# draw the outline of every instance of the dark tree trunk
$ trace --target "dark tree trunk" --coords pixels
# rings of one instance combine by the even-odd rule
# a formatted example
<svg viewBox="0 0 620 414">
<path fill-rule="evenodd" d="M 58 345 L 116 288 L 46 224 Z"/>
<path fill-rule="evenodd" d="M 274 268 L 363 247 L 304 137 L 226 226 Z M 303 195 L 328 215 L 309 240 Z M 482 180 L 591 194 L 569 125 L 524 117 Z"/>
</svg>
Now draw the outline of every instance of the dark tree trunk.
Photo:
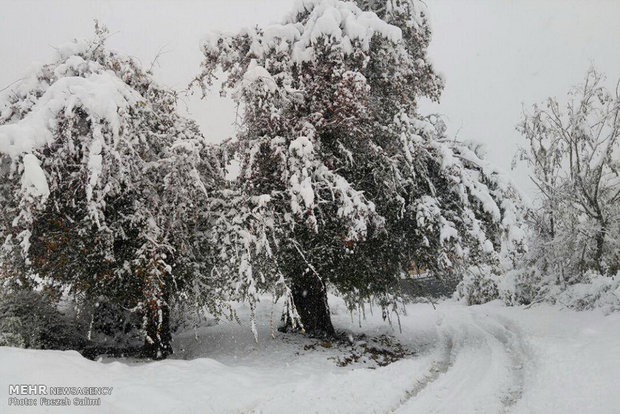
<svg viewBox="0 0 620 414">
<path fill-rule="evenodd" d="M 301 320 L 305 332 L 310 335 L 323 337 L 332 336 L 335 334 L 331 319 L 326 289 L 321 280 L 315 274 L 307 274 L 293 280 L 292 293 L 294 303 Z"/>
<path fill-rule="evenodd" d="M 170 325 L 170 311 L 168 305 L 162 305 L 158 307 L 148 307 L 146 315 L 146 336 L 142 352 L 143 357 L 159 360 L 164 359 L 173 353 L 171 344 L 172 340 Z M 160 317 L 160 310 L 161 312 L 161 320 Z"/>
<path fill-rule="evenodd" d="M 599 230 L 596 237 L 596 248 L 595 261 L 595 265 L 599 272 L 602 274 L 604 270 L 601 262 L 602 260 L 605 243 L 605 238 L 607 230 L 606 227 L 606 223 L 602 222 Z"/>
</svg>

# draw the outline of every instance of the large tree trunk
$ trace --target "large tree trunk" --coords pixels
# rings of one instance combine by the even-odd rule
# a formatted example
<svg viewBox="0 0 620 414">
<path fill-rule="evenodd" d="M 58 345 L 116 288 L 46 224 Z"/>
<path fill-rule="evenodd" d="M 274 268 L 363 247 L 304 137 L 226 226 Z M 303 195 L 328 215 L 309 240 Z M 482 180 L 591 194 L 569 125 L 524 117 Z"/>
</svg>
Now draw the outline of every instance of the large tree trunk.
<svg viewBox="0 0 620 414">
<path fill-rule="evenodd" d="M 293 301 L 300 317 L 305 332 L 311 335 L 325 337 L 334 335 L 335 331 L 332 324 L 328 302 L 326 289 L 322 281 L 315 274 L 307 274 L 297 278 L 293 282 L 292 291 Z"/>
<path fill-rule="evenodd" d="M 171 343 L 172 339 L 170 327 L 170 311 L 168 305 L 164 305 L 148 307 L 146 314 L 146 336 L 142 352 L 143 357 L 159 360 L 164 359 L 173 353 L 172 347 Z"/>
</svg>

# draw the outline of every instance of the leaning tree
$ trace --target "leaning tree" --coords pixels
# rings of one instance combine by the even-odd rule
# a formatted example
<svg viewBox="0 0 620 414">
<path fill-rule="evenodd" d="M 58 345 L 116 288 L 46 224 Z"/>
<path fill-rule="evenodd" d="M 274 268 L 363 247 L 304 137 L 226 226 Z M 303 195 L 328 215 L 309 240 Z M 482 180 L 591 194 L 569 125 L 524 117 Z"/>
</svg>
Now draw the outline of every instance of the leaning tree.
<svg viewBox="0 0 620 414">
<path fill-rule="evenodd" d="M 144 336 L 144 355 L 160 359 L 171 353 L 170 311 L 176 299 L 191 300 L 200 305 L 212 305 L 221 279 L 212 276 L 208 250 L 210 217 L 207 211 L 211 191 L 219 185 L 220 169 L 195 124 L 179 115 L 176 109 L 177 94 L 155 83 L 150 72 L 143 70 L 137 61 L 104 48 L 106 30 L 98 26 L 93 40 L 76 42 L 59 48 L 57 58 L 3 94 L 0 109 L 0 199 L 2 214 L 0 221 L 2 278 L 5 285 L 43 288 L 74 299 L 79 309 L 91 312 L 90 324 L 97 324 L 105 303 L 140 314 Z"/>
</svg>

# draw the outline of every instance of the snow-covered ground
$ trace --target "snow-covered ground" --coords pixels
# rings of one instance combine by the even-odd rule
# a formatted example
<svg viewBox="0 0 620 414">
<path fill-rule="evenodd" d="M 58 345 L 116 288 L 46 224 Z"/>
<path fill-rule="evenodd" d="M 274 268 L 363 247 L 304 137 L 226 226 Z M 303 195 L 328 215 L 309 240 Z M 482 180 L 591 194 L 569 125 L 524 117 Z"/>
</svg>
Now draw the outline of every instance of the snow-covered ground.
<svg viewBox="0 0 620 414">
<path fill-rule="evenodd" d="M 259 412 L 264 413 L 387 413 L 620 413 L 620 314 L 605 316 L 597 311 L 575 312 L 544 305 L 529 309 L 504 307 L 497 302 L 469 308 L 454 302 L 441 302 L 436 309 L 427 304 L 408 305 L 406 315 L 401 315 L 402 331 L 383 322 L 377 308 L 371 315 L 369 308 L 360 328 L 356 313 L 352 317 L 341 302 L 332 297 L 335 327 L 350 332 L 356 345 L 326 343 L 290 334 L 275 333 L 275 340 L 271 338 L 270 315 L 278 315 L 279 307 L 265 301 L 258 310 L 260 343 L 256 344 L 248 326 L 229 322 L 199 328 L 197 341 L 192 331 L 177 336 L 175 359 L 158 362 L 144 362 L 120 360 L 94 362 L 85 359 L 75 352 L 39 351 L 0 347 L 0 412 L 79 412 L 87 409 L 8 407 L 9 384 L 44 384 L 48 386 L 113 386 L 112 394 L 101 396 L 101 406 L 92 408 L 88 412 L 115 413 Z M 411 351 L 411 355 L 386 366 L 378 366 L 372 354 L 362 354 L 358 361 L 343 367 L 338 364 L 354 352 L 381 335 L 392 336 Z M 247 322 L 247 310 L 240 308 L 241 320 Z M 365 339 L 358 335 L 363 332 L 369 336 Z"/>
</svg>

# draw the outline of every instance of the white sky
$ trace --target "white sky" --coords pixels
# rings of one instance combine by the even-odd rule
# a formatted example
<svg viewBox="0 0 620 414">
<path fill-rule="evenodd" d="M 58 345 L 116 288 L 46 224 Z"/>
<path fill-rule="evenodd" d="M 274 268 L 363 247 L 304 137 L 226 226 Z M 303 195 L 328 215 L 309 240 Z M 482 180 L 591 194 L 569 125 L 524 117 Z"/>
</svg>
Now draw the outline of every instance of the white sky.
<svg viewBox="0 0 620 414">
<path fill-rule="evenodd" d="M 489 159 L 499 168 L 511 174 L 515 182 L 526 192 L 531 191 L 525 170 L 509 172 L 510 162 L 521 138 L 514 128 L 520 118 L 523 104 L 528 106 L 549 96 L 563 96 L 570 86 L 580 82 L 591 63 L 608 75 L 610 85 L 620 77 L 620 1 L 589 1 L 427 0 L 434 34 L 429 52 L 438 70 L 446 77 L 446 87 L 440 105 L 422 104 L 423 110 L 445 114 L 451 135 L 458 133 L 459 139 L 469 139 L 486 143 Z M 48 60 L 55 46 L 77 38 L 91 36 L 93 28 L 93 19 L 97 18 L 115 34 L 109 39 L 109 46 L 136 57 L 148 66 L 161 49 L 162 53 L 154 70 L 160 82 L 182 90 L 198 71 L 201 55 L 198 49 L 199 40 L 211 30 L 232 30 L 245 26 L 276 21 L 287 10 L 291 0 L 196 0 L 192 1 L 100 0 L 0 0 L 0 89 L 20 78 L 37 63 Z M 207 102 L 195 98 L 186 99 L 188 111 L 200 124 L 206 136 L 214 143 L 233 134 L 234 106 L 215 94 Z"/>
</svg>

